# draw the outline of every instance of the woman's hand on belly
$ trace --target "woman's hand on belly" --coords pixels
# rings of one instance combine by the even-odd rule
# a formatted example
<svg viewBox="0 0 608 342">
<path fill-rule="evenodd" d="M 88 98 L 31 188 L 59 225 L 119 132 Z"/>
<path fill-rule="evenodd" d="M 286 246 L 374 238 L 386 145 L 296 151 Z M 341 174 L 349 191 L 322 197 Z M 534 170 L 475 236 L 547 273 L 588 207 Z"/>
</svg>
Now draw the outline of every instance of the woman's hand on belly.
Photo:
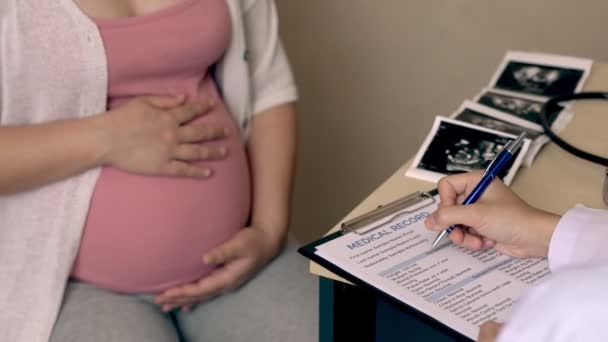
<svg viewBox="0 0 608 342">
<path fill-rule="evenodd" d="M 242 230 L 230 240 L 205 255 L 200 262 L 210 265 L 221 265 L 214 272 L 195 283 L 178 286 L 167 290 L 155 298 L 155 302 L 162 306 L 164 311 L 168 311 L 178 307 L 188 310 L 194 305 L 210 298 L 233 291 L 245 283 L 277 255 L 282 247 L 282 243 L 277 243 L 266 231 L 253 227 L 249 227 Z"/>
<path fill-rule="evenodd" d="M 103 163 L 130 172 L 148 175 L 198 177 L 207 177 L 211 175 L 211 170 L 194 164 L 199 161 L 223 159 L 227 154 L 227 147 L 220 145 L 208 146 L 200 142 L 222 139 L 227 136 L 227 129 L 222 126 L 206 124 L 185 124 L 213 109 L 214 105 L 210 103 L 198 103 L 184 104 L 184 96 L 150 96 L 136 98 L 116 109 L 107 112 L 106 138 L 109 146 Z"/>
</svg>

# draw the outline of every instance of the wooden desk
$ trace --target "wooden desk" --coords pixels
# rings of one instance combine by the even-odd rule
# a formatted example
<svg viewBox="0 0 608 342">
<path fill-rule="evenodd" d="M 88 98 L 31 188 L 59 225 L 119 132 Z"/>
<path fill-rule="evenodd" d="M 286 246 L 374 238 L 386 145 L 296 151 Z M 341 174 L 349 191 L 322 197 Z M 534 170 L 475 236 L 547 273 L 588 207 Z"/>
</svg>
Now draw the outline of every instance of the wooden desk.
<svg viewBox="0 0 608 342">
<path fill-rule="evenodd" d="M 578 203 L 597 208 L 607 208 L 602 197 L 602 189 L 605 176 L 605 168 L 578 158 L 562 150 L 553 143 L 549 143 L 540 151 L 531 168 L 520 168 L 511 186 L 512 189 L 533 206 L 559 214 L 563 213 Z M 608 157 L 608 101 L 578 101 L 571 110 L 575 113 L 575 117 L 560 135 L 565 140 L 585 150 Z M 399 169 L 347 215 L 340 222 L 355 217 L 393 200 L 415 191 L 433 189 L 436 184 L 404 177 L 409 161 Z M 608 64 L 595 63 L 585 86 L 585 91 L 608 91 Z M 336 289 L 328 289 L 335 285 L 333 281 L 349 283 L 311 261 L 310 272 L 321 277 L 321 295 L 329 296 L 332 301 Z M 322 311 L 321 324 L 321 332 L 333 329 L 327 326 L 334 323 L 337 318 L 325 299 L 321 298 L 321 308 L 332 311 L 332 318 Z M 339 230 L 339 223 L 331 229 L 329 233 Z M 321 340 L 332 341 L 333 337 Z"/>
</svg>

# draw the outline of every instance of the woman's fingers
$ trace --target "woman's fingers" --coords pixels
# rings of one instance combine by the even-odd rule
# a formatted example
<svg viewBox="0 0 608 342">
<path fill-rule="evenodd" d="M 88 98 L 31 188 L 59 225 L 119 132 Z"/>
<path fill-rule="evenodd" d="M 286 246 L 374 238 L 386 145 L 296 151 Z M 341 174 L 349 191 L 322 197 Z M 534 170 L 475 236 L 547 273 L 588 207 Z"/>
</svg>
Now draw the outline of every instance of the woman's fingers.
<svg viewBox="0 0 608 342">
<path fill-rule="evenodd" d="M 228 153 L 227 148 L 223 146 L 217 147 L 208 146 L 195 144 L 181 144 L 175 148 L 174 152 L 173 157 L 178 160 L 191 162 L 196 161 L 217 160 L 225 158 Z"/>
<path fill-rule="evenodd" d="M 207 168 L 181 161 L 174 160 L 170 162 L 165 166 L 164 170 L 164 174 L 170 176 L 190 177 L 195 178 L 206 178 L 212 176 L 212 170 L 209 168 Z"/>
<path fill-rule="evenodd" d="M 174 116 L 179 124 L 183 124 L 192 120 L 195 118 L 208 112 L 214 108 L 214 103 L 208 102 L 204 102 L 200 103 L 195 103 L 189 104 L 176 108 L 171 111 Z"/>
<path fill-rule="evenodd" d="M 141 97 L 142 100 L 155 107 L 163 109 L 171 109 L 175 107 L 183 104 L 185 100 L 185 95 L 178 95 L 174 96 L 168 95 L 170 96 L 151 96 Z"/>
<path fill-rule="evenodd" d="M 103 164 L 112 165 L 126 171 L 149 175 L 163 175 L 193 177 L 209 177 L 212 171 L 204 165 L 194 163 L 200 161 L 223 159 L 229 152 L 226 146 L 222 146 L 220 140 L 228 135 L 226 128 L 218 124 L 189 123 L 194 119 L 209 112 L 215 106 L 211 101 L 185 104 L 185 96 L 150 96 L 133 99 L 123 106 L 109 112 L 109 137 L 108 142 L 109 150 Z M 219 141 L 213 144 L 205 143 L 208 141 Z"/>
<path fill-rule="evenodd" d="M 183 126 L 178 129 L 178 140 L 183 143 L 189 143 L 198 142 L 221 139 L 227 137 L 229 133 L 229 130 L 223 126 L 215 126 L 203 124 L 190 124 L 192 125 Z"/>
</svg>

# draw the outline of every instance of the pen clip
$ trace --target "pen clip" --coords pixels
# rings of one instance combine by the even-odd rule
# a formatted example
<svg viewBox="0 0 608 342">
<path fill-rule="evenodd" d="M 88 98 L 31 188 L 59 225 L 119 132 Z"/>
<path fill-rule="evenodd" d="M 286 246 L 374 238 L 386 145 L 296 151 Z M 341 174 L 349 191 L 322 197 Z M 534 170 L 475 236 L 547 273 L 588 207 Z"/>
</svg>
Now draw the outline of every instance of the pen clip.
<svg viewBox="0 0 608 342">
<path fill-rule="evenodd" d="M 501 162 L 502 160 L 501 156 L 505 153 L 509 153 L 515 155 L 517 151 L 521 146 L 527 133 L 523 132 L 517 137 L 513 140 L 511 140 L 506 144 L 503 147 L 499 152 L 497 152 L 495 156 L 485 170 L 483 176 L 485 176 L 494 168 L 495 164 Z"/>
</svg>

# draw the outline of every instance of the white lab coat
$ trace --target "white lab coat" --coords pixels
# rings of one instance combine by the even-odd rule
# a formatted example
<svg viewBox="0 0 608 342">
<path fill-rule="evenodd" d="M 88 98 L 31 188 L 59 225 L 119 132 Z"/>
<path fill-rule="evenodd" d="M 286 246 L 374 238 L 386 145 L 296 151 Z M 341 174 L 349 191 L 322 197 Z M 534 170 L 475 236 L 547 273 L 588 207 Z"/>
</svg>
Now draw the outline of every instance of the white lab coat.
<svg viewBox="0 0 608 342">
<path fill-rule="evenodd" d="M 498 339 L 498 342 L 547 342 L 608 341 L 608 243 L 608 211 L 593 209 L 577 206 L 566 213 L 559 222 L 551 242 L 549 254 L 549 264 L 554 274 L 547 280 L 533 289 L 523 297 L 513 311 Z"/>
</svg>

